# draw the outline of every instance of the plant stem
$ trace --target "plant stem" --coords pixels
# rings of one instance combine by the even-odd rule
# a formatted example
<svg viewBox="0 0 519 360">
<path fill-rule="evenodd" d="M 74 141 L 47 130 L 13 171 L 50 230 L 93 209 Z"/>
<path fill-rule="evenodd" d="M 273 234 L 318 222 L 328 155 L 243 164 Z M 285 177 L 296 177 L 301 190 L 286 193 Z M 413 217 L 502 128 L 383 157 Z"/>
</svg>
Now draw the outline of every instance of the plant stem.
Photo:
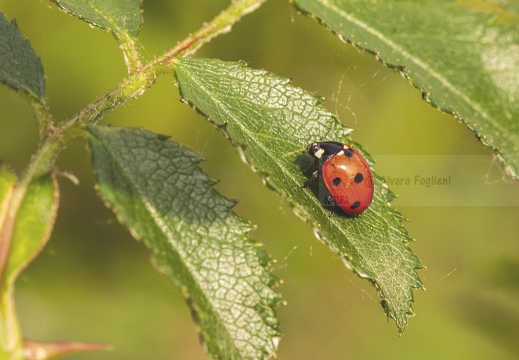
<svg viewBox="0 0 519 360">
<path fill-rule="evenodd" d="M 60 129 L 64 131 L 74 126 L 97 123 L 106 113 L 123 104 L 128 100 L 144 93 L 147 88 L 152 86 L 159 75 L 172 73 L 174 58 L 192 56 L 201 46 L 220 34 L 230 31 L 231 27 L 245 15 L 253 11 L 267 0 L 234 0 L 230 6 L 214 18 L 211 22 L 204 24 L 201 28 L 156 59 L 148 63 L 144 66 L 140 66 L 140 61 L 134 60 L 130 68 L 137 69 L 127 79 L 114 89 L 110 91 L 74 116 Z M 131 48 L 130 54 L 134 53 L 135 49 Z M 139 58 L 135 54 L 129 58 Z"/>
<path fill-rule="evenodd" d="M 39 131 L 40 139 L 44 139 L 52 131 L 53 127 L 53 117 L 50 111 L 48 104 L 48 100 L 46 96 L 42 96 L 44 97 L 39 101 L 35 101 L 31 99 L 31 105 L 36 118 L 37 118 L 39 126 Z"/>
<path fill-rule="evenodd" d="M 120 35 L 116 36 L 114 32 L 114 36 L 119 43 L 119 47 L 123 53 L 124 57 L 129 76 L 130 75 L 137 71 L 142 67 L 142 63 L 138 52 L 135 46 L 137 42 L 136 38 L 129 37 L 125 32 L 123 32 L 124 36 Z"/>
<path fill-rule="evenodd" d="M 5 284 L 7 289 L 2 289 L 0 296 L 0 321 L 3 321 L 0 325 L 0 337 L 1 335 L 0 344 L 0 359 L 19 360 L 24 359 L 23 352 L 23 340 L 22 340 L 20 328 L 16 313 L 14 299 L 14 284 Z"/>
<path fill-rule="evenodd" d="M 193 55 L 202 45 L 209 42 L 215 37 L 219 35 L 230 31 L 232 26 L 244 16 L 260 7 L 266 0 L 234 0 L 228 8 L 224 10 L 210 22 L 205 24 L 196 32 L 177 44 L 176 46 L 169 50 L 160 58 L 156 62 L 168 62 L 177 57 L 185 57 Z"/>
</svg>

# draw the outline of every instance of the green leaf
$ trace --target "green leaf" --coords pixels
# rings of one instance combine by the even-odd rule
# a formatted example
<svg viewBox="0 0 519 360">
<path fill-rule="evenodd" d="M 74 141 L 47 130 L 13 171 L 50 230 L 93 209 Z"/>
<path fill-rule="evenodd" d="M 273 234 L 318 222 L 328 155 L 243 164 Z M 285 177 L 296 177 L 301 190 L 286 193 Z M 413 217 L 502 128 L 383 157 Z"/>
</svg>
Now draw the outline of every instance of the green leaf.
<svg viewBox="0 0 519 360">
<path fill-rule="evenodd" d="M 492 148 L 507 165 L 509 170 L 515 177 L 519 177 L 519 82 L 519 35 L 517 23 L 498 22 L 497 14 L 489 14 L 458 6 L 450 0 L 400 1 L 392 0 L 382 1 L 360 0 L 293 0 L 298 9 L 313 16 L 348 42 L 371 53 L 388 66 L 396 68 L 422 92 L 424 100 L 462 120 L 474 131 L 484 144 Z"/>
<path fill-rule="evenodd" d="M 72 15 L 76 16 L 89 23 L 98 27 L 112 31 L 115 34 L 121 36 L 128 34 L 135 38 L 138 34 L 142 23 L 142 19 L 140 7 L 141 0 L 52 0 L 61 8 Z"/>
<path fill-rule="evenodd" d="M 266 268 L 271 260 L 257 243 L 249 238 L 248 234 L 253 227 L 230 211 L 235 202 L 226 199 L 211 188 L 213 182 L 195 165 L 202 160 L 200 156 L 161 135 L 138 129 L 97 126 L 88 126 L 93 157 L 93 165 L 96 172 L 100 192 L 108 206 L 112 207 L 121 222 L 128 226 L 134 236 L 141 239 L 149 249 L 152 260 L 158 270 L 171 278 L 184 294 L 200 329 L 206 351 L 212 358 L 231 359 L 259 359 L 274 355 L 279 336 L 278 323 L 274 308 L 282 299 L 271 289 L 278 281 Z"/>
<path fill-rule="evenodd" d="M 275 77 L 264 71 L 251 69 L 239 63 L 230 63 L 207 59 L 182 59 L 176 64 L 175 73 L 182 97 L 215 124 L 223 129 L 242 154 L 244 159 L 256 170 L 264 174 L 267 185 L 276 190 L 294 206 L 296 214 L 313 225 L 317 236 L 343 257 L 345 264 L 362 277 L 369 279 L 378 290 L 386 313 L 396 320 L 398 328 L 402 331 L 407 323 L 407 316 L 412 313 L 411 302 L 413 298 L 411 289 L 423 286 L 414 270 L 422 267 L 417 257 L 412 254 L 406 244 L 410 239 L 401 222 L 404 218 L 388 205 L 394 196 L 379 176 L 375 177 L 375 195 L 372 205 L 358 217 L 349 218 L 338 215 L 329 218 L 329 211 L 322 206 L 317 195 L 308 189 L 302 189 L 312 171 L 312 161 L 303 153 L 307 145 L 318 140 L 333 140 L 351 143 L 346 136 L 352 131 L 344 126 L 330 113 L 320 106 L 321 99 L 290 85 L 289 80 Z M 362 153 L 369 159 L 368 155 L 359 148 Z"/>
<path fill-rule="evenodd" d="M 4 166 L 0 165 L 0 358 L 19 359 L 23 357 L 23 343 L 14 305 L 14 284 L 19 273 L 31 262 L 48 240 L 53 227 L 58 205 L 59 194 L 54 176 L 48 173 L 37 178 L 28 184 L 16 181 L 15 175 Z"/>
<path fill-rule="evenodd" d="M 21 33 L 17 26 L 16 21 L 9 22 L 4 14 L 0 12 L 0 81 L 15 90 L 21 91 L 37 100 L 41 100 L 45 92 L 45 85 L 43 69 L 41 62 L 28 41 Z"/>
<path fill-rule="evenodd" d="M 46 174 L 32 181 L 29 185 L 14 220 L 14 225 L 12 233 L 6 270 L 6 274 L 12 286 L 18 274 L 36 257 L 48 240 L 54 225 L 59 202 L 59 190 L 54 176 L 50 174 Z"/>
</svg>

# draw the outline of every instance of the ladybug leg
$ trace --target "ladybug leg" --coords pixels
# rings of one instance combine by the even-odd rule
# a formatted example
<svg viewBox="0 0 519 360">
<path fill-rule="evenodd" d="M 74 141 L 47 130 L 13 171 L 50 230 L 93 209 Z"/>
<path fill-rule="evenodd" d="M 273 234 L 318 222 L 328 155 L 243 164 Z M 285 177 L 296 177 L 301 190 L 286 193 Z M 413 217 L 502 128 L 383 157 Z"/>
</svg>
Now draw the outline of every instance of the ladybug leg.
<svg viewBox="0 0 519 360">
<path fill-rule="evenodd" d="M 335 211 L 334 208 L 337 207 L 337 204 L 331 195 L 330 195 L 326 197 L 326 199 L 331 207 L 333 208 L 328 216 L 328 218 L 330 218 L 334 215 Z"/>
<path fill-rule="evenodd" d="M 305 185 L 301 186 L 303 189 L 307 189 L 311 187 L 315 180 L 316 179 L 317 179 L 319 175 L 318 171 L 315 171 L 312 175 L 308 182 Z"/>
</svg>

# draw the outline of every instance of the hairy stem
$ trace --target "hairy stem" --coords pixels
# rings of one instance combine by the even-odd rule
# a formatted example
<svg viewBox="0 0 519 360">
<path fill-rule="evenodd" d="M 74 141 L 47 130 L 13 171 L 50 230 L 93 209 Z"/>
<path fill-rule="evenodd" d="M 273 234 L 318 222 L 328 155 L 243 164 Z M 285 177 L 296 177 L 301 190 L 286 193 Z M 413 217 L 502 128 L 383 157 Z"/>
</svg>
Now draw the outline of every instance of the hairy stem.
<svg viewBox="0 0 519 360">
<path fill-rule="evenodd" d="M 33 112 L 35 116 L 38 121 L 39 127 L 39 131 L 40 139 L 45 139 L 53 130 L 53 117 L 50 111 L 48 104 L 48 100 L 46 96 L 43 96 L 41 100 L 37 101 L 31 100 L 31 105 Z"/>
<path fill-rule="evenodd" d="M 114 36 L 119 43 L 119 47 L 123 53 L 124 58 L 128 73 L 130 75 L 139 70 L 142 66 L 140 55 L 136 48 L 137 40 L 136 38 L 132 38 L 128 36 Z"/>
<path fill-rule="evenodd" d="M 234 0 L 230 6 L 214 18 L 211 22 L 207 23 L 196 32 L 184 40 L 180 42 L 174 47 L 165 53 L 163 57 L 158 59 L 156 62 L 169 61 L 177 56 L 185 57 L 193 55 L 202 45 L 209 42 L 219 35 L 230 31 L 232 26 L 237 22 L 245 15 L 255 10 L 263 4 L 267 0 Z"/>
</svg>

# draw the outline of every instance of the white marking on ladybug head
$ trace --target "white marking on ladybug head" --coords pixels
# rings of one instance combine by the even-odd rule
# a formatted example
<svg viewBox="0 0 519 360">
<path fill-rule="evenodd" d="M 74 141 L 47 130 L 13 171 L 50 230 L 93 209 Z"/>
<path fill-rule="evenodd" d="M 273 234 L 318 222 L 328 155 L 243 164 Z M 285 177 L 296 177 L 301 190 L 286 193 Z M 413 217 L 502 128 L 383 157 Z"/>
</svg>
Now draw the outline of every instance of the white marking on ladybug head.
<svg viewBox="0 0 519 360">
<path fill-rule="evenodd" d="M 323 155 L 325 151 L 323 148 L 319 148 L 318 150 L 314 152 L 314 156 L 318 159 L 322 159 L 321 158 Z"/>
</svg>

